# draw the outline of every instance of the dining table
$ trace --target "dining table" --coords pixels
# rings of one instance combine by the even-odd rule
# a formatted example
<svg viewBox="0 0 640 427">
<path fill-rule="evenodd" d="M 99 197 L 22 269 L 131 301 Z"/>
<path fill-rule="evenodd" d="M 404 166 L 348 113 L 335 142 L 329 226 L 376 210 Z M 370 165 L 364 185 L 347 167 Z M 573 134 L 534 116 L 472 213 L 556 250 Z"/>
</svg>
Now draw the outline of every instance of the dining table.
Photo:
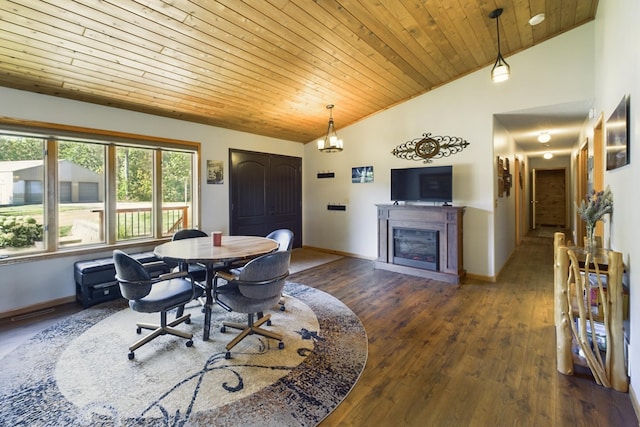
<svg viewBox="0 0 640 427">
<path fill-rule="evenodd" d="M 212 288 L 214 275 L 219 270 L 226 269 L 233 265 L 278 250 L 278 243 L 274 240 L 268 238 L 256 236 L 222 236 L 220 246 L 214 246 L 212 236 L 171 241 L 161 244 L 154 249 L 155 256 L 162 260 L 174 263 L 200 264 L 206 266 L 206 276 L 205 291 L 206 299 L 204 307 L 205 314 L 203 340 L 208 341 L 210 333 L 211 313 L 213 302 Z"/>
</svg>

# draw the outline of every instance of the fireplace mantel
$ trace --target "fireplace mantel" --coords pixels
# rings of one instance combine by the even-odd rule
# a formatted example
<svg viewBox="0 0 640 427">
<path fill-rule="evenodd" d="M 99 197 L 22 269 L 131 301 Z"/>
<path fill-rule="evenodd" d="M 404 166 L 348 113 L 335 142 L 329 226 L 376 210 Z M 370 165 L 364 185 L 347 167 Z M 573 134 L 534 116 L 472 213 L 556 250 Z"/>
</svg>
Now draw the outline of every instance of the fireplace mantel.
<svg viewBox="0 0 640 427">
<path fill-rule="evenodd" d="M 464 278 L 462 247 L 464 207 L 443 206 L 407 205 L 389 205 L 377 205 L 378 213 L 378 257 L 374 263 L 375 268 L 388 270 L 411 275 L 458 284 Z M 394 229 L 404 229 L 436 231 L 438 233 L 439 259 L 437 270 L 425 269 L 394 263 Z"/>
</svg>

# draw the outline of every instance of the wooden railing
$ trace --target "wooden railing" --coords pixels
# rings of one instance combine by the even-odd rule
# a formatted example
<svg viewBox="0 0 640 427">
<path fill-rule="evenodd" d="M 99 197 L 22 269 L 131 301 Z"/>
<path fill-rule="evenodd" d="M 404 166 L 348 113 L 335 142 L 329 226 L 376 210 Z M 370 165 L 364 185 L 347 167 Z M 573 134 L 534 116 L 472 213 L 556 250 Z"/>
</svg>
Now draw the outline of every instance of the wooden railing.
<svg viewBox="0 0 640 427">
<path fill-rule="evenodd" d="M 152 207 L 133 207 L 131 208 L 120 208 L 116 210 L 117 240 L 142 237 L 152 236 Z M 188 206 L 173 206 L 162 208 L 162 235 L 171 235 L 176 231 L 188 227 Z M 102 209 L 96 209 L 91 212 L 98 212 L 100 224 L 104 224 L 103 220 L 104 212 Z M 102 230 L 100 239 L 104 239 Z"/>
</svg>

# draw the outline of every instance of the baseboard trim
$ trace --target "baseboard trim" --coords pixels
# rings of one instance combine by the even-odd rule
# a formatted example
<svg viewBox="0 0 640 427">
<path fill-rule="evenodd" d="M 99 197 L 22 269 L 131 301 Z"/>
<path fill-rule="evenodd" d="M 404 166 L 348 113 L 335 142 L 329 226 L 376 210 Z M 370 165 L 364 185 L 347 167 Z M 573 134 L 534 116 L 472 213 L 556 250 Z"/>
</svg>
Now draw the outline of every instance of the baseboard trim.
<svg viewBox="0 0 640 427">
<path fill-rule="evenodd" d="M 640 420 L 640 405 L 638 402 L 637 396 L 633 388 L 630 383 L 629 388 L 629 393 L 632 405 L 637 418 Z M 640 421 L 639 424 L 640 426 Z"/>
<path fill-rule="evenodd" d="M 486 282 L 491 283 L 495 283 L 497 280 L 496 276 L 487 276 L 469 273 L 467 272 L 465 276 L 465 280 L 461 283 L 463 284 L 467 281 L 470 280 L 474 280 Z"/>
<path fill-rule="evenodd" d="M 76 296 L 70 296 L 32 305 L 9 311 L 4 312 L 0 312 L 0 319 L 16 318 L 21 317 L 32 315 L 37 315 L 37 312 L 47 310 L 54 307 L 74 302 L 76 301 Z"/>
<path fill-rule="evenodd" d="M 304 245 L 306 246 L 302 246 L 302 248 L 332 254 L 342 256 L 367 260 L 372 261 L 376 259 L 374 258 L 365 256 L 357 254 L 339 251 L 324 248 L 309 246 Z"/>
</svg>

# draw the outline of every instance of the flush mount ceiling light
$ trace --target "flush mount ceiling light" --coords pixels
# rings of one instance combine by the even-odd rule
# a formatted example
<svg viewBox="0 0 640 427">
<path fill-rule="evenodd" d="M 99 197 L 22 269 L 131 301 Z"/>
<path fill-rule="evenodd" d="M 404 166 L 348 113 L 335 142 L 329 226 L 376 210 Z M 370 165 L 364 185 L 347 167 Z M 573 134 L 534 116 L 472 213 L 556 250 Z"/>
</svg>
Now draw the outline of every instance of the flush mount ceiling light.
<svg viewBox="0 0 640 427">
<path fill-rule="evenodd" d="M 545 152 L 543 156 L 544 159 L 549 159 L 553 158 L 553 154 L 550 152 Z"/>
<path fill-rule="evenodd" d="M 541 132 L 540 132 L 537 138 L 537 140 L 541 143 L 545 143 L 550 141 L 551 137 L 548 131 L 543 131 Z"/>
<path fill-rule="evenodd" d="M 539 14 L 532 16 L 528 21 L 531 26 L 534 26 L 539 24 L 544 21 L 545 17 L 545 14 L 543 13 L 539 13 Z"/>
<path fill-rule="evenodd" d="M 497 34 L 498 48 L 498 55 L 494 65 L 491 71 L 491 77 L 494 82 L 501 82 L 509 79 L 510 75 L 510 67 L 501 54 L 500 45 L 499 16 L 502 14 L 503 10 L 502 8 L 498 8 L 493 11 L 489 14 L 489 18 L 496 19 Z"/>
<path fill-rule="evenodd" d="M 326 153 L 339 152 L 343 150 L 343 141 L 338 138 L 333 119 L 332 114 L 333 104 L 330 104 L 325 107 L 330 111 L 330 116 L 328 124 L 326 136 L 322 139 L 318 140 L 317 145 L 319 150 Z"/>
</svg>

